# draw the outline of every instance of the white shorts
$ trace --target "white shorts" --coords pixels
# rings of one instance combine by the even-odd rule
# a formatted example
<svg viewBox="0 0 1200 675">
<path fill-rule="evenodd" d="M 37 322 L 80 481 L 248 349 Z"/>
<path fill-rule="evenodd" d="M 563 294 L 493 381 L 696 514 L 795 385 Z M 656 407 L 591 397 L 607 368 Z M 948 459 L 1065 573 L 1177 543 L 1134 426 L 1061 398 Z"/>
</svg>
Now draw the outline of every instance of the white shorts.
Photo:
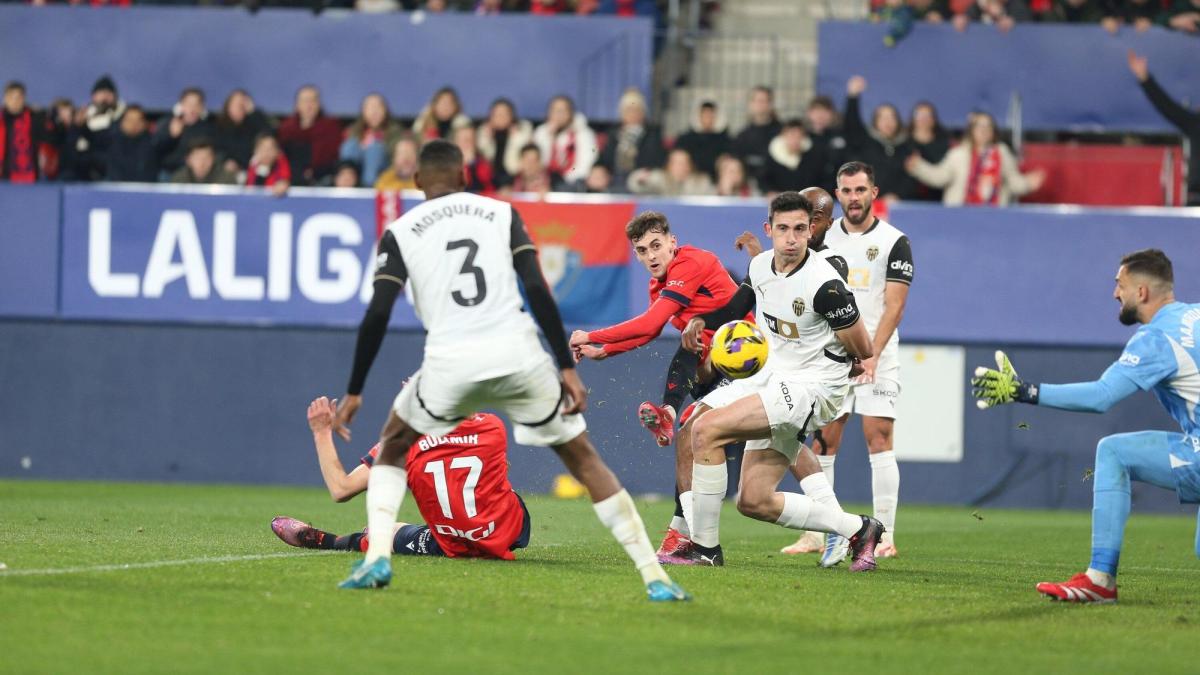
<svg viewBox="0 0 1200 675">
<path fill-rule="evenodd" d="M 466 417 L 475 412 L 490 409 L 503 413 L 514 426 L 514 439 L 521 444 L 533 446 L 553 446 L 568 442 L 586 431 L 586 422 L 581 414 L 565 415 L 560 412 L 563 392 L 557 370 L 547 354 L 536 366 L 514 373 L 480 381 L 472 381 L 468 373 L 441 372 L 423 367 L 405 385 L 395 400 L 393 408 L 397 415 L 420 433 L 434 435 L 447 435 Z"/>
<path fill-rule="evenodd" d="M 895 420 L 897 416 L 896 406 L 900 390 L 900 384 L 897 378 L 881 375 L 877 372 L 874 383 L 850 385 L 849 391 L 842 404 L 838 417 L 852 413 L 862 416 L 886 418 Z"/>
<path fill-rule="evenodd" d="M 711 408 L 721 408 L 748 396 L 757 395 L 764 406 L 771 431 L 771 438 L 747 441 L 746 451 L 772 449 L 794 461 L 805 436 L 835 419 L 845 394 L 845 386 L 833 388 L 822 384 L 796 381 L 787 378 L 785 373 L 764 371 L 750 378 L 735 381 L 716 389 L 702 399 L 701 403 Z"/>
</svg>

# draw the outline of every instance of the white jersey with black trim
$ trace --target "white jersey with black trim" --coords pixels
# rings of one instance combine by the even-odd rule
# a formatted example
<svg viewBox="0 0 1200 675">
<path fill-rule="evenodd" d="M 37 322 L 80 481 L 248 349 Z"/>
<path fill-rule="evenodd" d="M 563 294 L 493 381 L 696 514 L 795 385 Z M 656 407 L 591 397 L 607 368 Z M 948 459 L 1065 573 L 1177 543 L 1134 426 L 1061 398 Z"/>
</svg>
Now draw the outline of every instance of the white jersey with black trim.
<svg viewBox="0 0 1200 675">
<path fill-rule="evenodd" d="M 755 293 L 757 325 L 767 334 L 770 349 L 766 370 L 786 373 L 787 378 L 795 381 L 820 383 L 833 387 L 848 384 L 849 359 L 845 348 L 835 336 L 834 331 L 850 327 L 860 319 L 853 295 L 846 288 L 835 268 L 816 252 L 808 251 L 802 263 L 787 275 L 775 272 L 774 252 L 768 249 L 751 260 L 747 280 Z"/>
<path fill-rule="evenodd" d="M 913 277 L 913 262 L 910 244 L 907 235 L 878 217 L 866 231 L 859 233 L 847 232 L 843 218 L 837 218 L 825 235 L 824 243 L 845 259 L 848 269 L 846 283 L 857 299 L 867 331 L 874 337 L 885 308 L 885 289 L 888 282 L 911 284 Z M 896 329 L 879 357 L 888 360 L 898 360 L 899 330 Z"/>
<path fill-rule="evenodd" d="M 457 192 L 423 202 L 386 227 L 394 237 L 407 272 L 415 310 L 426 330 L 425 361 L 452 364 L 469 363 L 472 379 L 478 380 L 510 374 L 545 358 L 535 322 L 523 309 L 524 304 L 514 266 L 513 234 L 514 210 L 509 203 L 465 192 Z M 518 242 L 518 247 L 531 245 Z"/>
</svg>

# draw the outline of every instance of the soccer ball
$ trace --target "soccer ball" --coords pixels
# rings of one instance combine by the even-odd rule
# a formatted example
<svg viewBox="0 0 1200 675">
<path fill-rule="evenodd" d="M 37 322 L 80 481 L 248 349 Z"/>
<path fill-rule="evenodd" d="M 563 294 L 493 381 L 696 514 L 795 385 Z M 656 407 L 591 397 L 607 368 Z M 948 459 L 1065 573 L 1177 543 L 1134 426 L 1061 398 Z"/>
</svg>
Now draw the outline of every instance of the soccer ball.
<svg viewBox="0 0 1200 675">
<path fill-rule="evenodd" d="M 737 320 L 725 324 L 716 331 L 713 338 L 710 355 L 711 363 L 721 372 L 731 379 L 740 379 L 752 376 L 762 368 L 768 358 L 768 345 L 765 336 L 754 324 L 744 320 Z"/>
</svg>

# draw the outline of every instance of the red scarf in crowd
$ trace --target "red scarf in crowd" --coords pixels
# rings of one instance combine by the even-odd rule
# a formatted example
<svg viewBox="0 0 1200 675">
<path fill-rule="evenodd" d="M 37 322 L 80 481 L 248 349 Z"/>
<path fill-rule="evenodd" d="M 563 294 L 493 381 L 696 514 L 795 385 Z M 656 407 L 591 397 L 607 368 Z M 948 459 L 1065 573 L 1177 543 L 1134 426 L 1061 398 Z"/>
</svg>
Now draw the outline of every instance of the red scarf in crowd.
<svg viewBox="0 0 1200 675">
<path fill-rule="evenodd" d="M 269 186 L 281 181 L 291 181 L 291 173 L 289 164 L 285 156 L 281 153 L 276 161 L 264 178 L 260 179 L 258 172 L 259 166 L 253 163 L 248 167 L 246 178 L 246 186 L 252 186 L 258 185 Z"/>
<path fill-rule="evenodd" d="M 998 205 L 1002 179 L 1001 170 L 1001 155 L 997 145 L 993 145 L 983 151 L 973 150 L 970 172 L 968 176 L 967 191 L 965 203 L 979 205 Z"/>
<path fill-rule="evenodd" d="M 561 177 L 571 170 L 575 164 L 576 144 L 576 135 L 574 129 L 571 128 L 564 132 L 556 133 L 552 139 L 549 159 L 547 167 L 550 173 Z M 566 133 L 566 143 L 559 143 L 559 135 Z"/>
<path fill-rule="evenodd" d="M 9 132 L 6 115 L 0 112 L 0 177 L 14 183 L 34 183 L 37 179 L 37 149 L 34 147 L 32 117 L 29 109 L 25 109 L 12 120 L 11 149 L 9 145 Z"/>
</svg>

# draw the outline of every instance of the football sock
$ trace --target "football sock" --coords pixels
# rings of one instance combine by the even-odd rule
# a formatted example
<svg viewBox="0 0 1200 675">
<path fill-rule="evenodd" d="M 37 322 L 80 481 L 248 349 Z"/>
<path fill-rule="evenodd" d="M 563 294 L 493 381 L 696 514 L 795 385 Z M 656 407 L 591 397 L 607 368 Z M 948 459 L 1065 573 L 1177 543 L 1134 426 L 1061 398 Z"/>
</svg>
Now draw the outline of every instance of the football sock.
<svg viewBox="0 0 1200 675">
<path fill-rule="evenodd" d="M 691 537 L 693 511 L 694 507 L 694 494 L 692 490 L 689 490 L 680 494 L 680 501 L 682 508 L 684 522 L 683 529 L 676 529 L 682 534 L 686 536 Z"/>
<path fill-rule="evenodd" d="M 656 580 L 670 582 L 669 578 L 657 560 L 657 556 L 646 533 L 643 522 L 632 499 L 626 490 L 622 489 L 614 495 L 593 504 L 596 513 L 600 521 L 609 528 L 615 538 L 625 549 L 637 568 L 645 584 Z"/>
<path fill-rule="evenodd" d="M 728 483 L 727 467 L 725 463 L 713 466 L 696 463 L 693 466 L 693 512 L 691 524 L 692 541 L 698 545 L 710 548 L 719 545 L 719 521 L 721 506 L 726 494 Z"/>
<path fill-rule="evenodd" d="M 336 550 L 359 551 L 365 551 L 365 547 L 363 541 L 366 537 L 365 532 L 356 532 L 349 535 L 341 536 L 337 537 L 330 548 Z"/>
<path fill-rule="evenodd" d="M 368 532 L 393 532 L 398 511 L 406 491 L 407 473 L 405 469 L 393 466 L 376 464 L 369 473 L 367 499 Z M 380 558 L 390 558 L 392 542 L 390 537 L 384 536 L 370 538 L 365 560 L 369 563 Z"/>
<path fill-rule="evenodd" d="M 679 518 L 683 518 L 684 514 L 682 508 L 683 508 L 680 499 L 680 492 L 677 486 L 674 493 L 675 507 L 674 516 Z"/>
<path fill-rule="evenodd" d="M 337 541 L 342 538 L 333 533 L 320 530 L 316 530 L 317 537 L 316 540 L 316 548 L 323 549 L 333 550 L 337 549 Z"/>
<path fill-rule="evenodd" d="M 1137 480 L 1168 489 L 1175 489 L 1175 481 L 1170 462 L 1170 435 L 1160 432 L 1143 432 L 1106 437 L 1097 446 L 1094 474 L 1094 492 L 1092 530 L 1092 556 L 1088 572 L 1094 583 L 1105 585 L 1097 578 L 1101 573 L 1116 577 L 1125 526 L 1130 512 L 1131 480 Z"/>
<path fill-rule="evenodd" d="M 835 471 L 834 467 L 837 455 L 818 455 L 817 458 L 822 471 L 832 489 L 834 482 Z"/>
<path fill-rule="evenodd" d="M 793 529 L 803 529 L 836 533 L 846 537 L 853 536 L 864 525 L 861 517 L 816 501 L 804 495 L 784 492 L 784 509 L 776 522 L 781 525 Z"/>
<path fill-rule="evenodd" d="M 872 483 L 874 514 L 875 518 L 883 524 L 888 535 L 894 535 L 900 477 L 894 451 L 869 454 L 869 458 L 872 474 Z"/>
<path fill-rule="evenodd" d="M 815 473 L 800 480 L 800 486 L 806 496 L 819 503 L 841 510 L 840 504 L 830 483 L 824 473 Z"/>
</svg>

